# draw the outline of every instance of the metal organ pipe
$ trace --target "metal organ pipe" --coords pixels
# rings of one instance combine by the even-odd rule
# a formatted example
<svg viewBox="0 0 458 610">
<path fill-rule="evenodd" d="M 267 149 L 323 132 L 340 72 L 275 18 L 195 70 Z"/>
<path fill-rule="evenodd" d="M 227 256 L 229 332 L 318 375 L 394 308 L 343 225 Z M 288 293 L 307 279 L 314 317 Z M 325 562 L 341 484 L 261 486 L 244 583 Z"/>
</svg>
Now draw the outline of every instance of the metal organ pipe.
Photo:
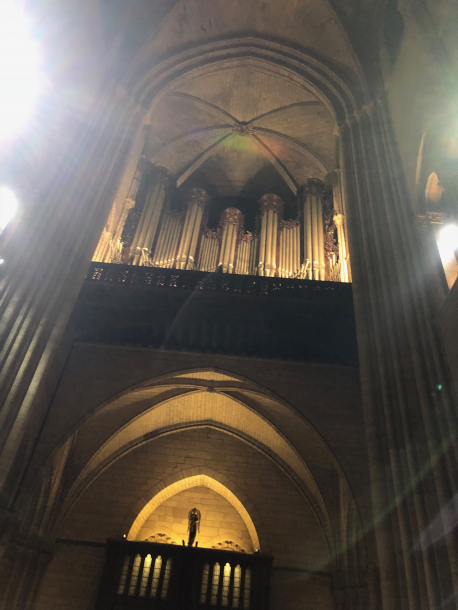
<svg viewBox="0 0 458 610">
<path fill-rule="evenodd" d="M 318 251 L 319 273 L 319 279 L 323 282 L 326 278 L 326 270 L 324 252 L 324 236 L 323 215 L 323 211 L 321 198 L 317 198 L 317 219 L 318 241 Z"/>
<path fill-rule="evenodd" d="M 192 269 L 194 266 L 194 260 L 200 228 L 202 220 L 203 210 L 208 202 L 209 198 L 206 192 L 202 189 L 193 188 L 189 191 L 186 202 L 187 206 L 185 220 L 177 257 L 177 268 L 182 269 Z"/>
<path fill-rule="evenodd" d="M 277 195 L 271 194 L 266 194 L 258 201 L 261 226 L 260 248 L 258 261 L 258 271 L 259 275 L 268 276 L 274 276 L 276 272 L 277 240 L 277 231 L 278 225 L 283 209 L 283 202 Z"/>
<path fill-rule="evenodd" d="M 218 262 L 218 266 L 222 266 L 223 273 L 233 273 L 235 269 L 235 255 L 238 236 L 244 222 L 244 217 L 238 208 L 228 208 L 222 213 L 220 221 L 221 245 L 220 253 Z"/>
<path fill-rule="evenodd" d="M 310 267 L 306 274 L 308 279 L 325 280 L 324 243 L 324 234 L 322 204 L 321 202 L 324 189 L 324 183 L 317 179 L 310 179 L 306 185 L 304 205 L 304 250 L 306 253 L 306 257 L 310 263 Z"/>
<path fill-rule="evenodd" d="M 162 167 L 157 167 L 153 169 L 152 180 L 152 184 L 148 192 L 143 210 L 137 228 L 131 248 L 131 264 L 139 266 L 142 259 L 142 250 L 146 256 L 150 255 L 152 246 L 156 233 L 163 206 L 170 194 L 171 190 L 173 177 L 167 169 Z"/>
<path fill-rule="evenodd" d="M 282 221 L 280 228 L 280 264 L 278 272 L 280 277 L 295 277 L 300 268 L 300 245 L 299 241 L 300 231 L 300 226 L 298 220 L 291 220 L 287 221 Z"/>
</svg>

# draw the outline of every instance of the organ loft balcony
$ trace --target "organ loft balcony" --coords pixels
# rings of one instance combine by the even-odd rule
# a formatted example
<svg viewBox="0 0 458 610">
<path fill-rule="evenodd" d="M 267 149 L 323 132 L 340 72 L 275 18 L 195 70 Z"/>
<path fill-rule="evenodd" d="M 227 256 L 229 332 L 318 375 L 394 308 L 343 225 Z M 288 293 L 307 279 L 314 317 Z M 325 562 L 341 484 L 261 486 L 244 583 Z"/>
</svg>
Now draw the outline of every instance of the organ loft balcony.
<svg viewBox="0 0 458 610">
<path fill-rule="evenodd" d="M 90 267 L 71 320 L 71 327 L 75 339 L 105 344 L 148 347 L 162 349 L 230 354 L 244 356 L 349 365 L 354 366 L 357 362 L 357 353 L 351 284 L 335 282 L 206 272 L 93 262 Z"/>
<path fill-rule="evenodd" d="M 247 198 L 222 196 L 214 191 L 211 196 L 202 188 L 184 182 L 178 189 L 174 176 L 164 167 L 150 166 L 141 158 L 129 195 L 122 205 L 116 201 L 96 250 L 73 316 L 76 338 L 99 342 L 158 348 L 354 365 L 358 362 L 352 301 L 350 261 L 347 254 L 345 215 L 342 208 L 339 182 L 327 183 L 312 177 L 296 192 L 283 193 L 280 183 L 276 187 L 282 196 L 272 192 Z M 264 186 L 260 183 L 255 186 L 261 194 Z"/>
</svg>

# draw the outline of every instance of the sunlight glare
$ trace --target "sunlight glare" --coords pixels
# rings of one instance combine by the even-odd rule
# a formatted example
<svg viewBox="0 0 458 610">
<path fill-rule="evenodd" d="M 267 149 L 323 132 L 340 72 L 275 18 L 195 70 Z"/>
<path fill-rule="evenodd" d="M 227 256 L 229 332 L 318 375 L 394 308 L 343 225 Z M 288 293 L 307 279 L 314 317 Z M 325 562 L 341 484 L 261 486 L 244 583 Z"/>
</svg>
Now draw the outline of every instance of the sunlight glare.
<svg viewBox="0 0 458 610">
<path fill-rule="evenodd" d="M 438 239 L 438 245 L 441 257 L 444 263 L 453 259 L 455 251 L 458 249 L 458 226 L 453 224 L 446 225 L 440 232 Z"/>
<path fill-rule="evenodd" d="M 39 53 L 37 43 L 32 40 L 29 22 L 18 0 L 0 0 L 0 140 L 5 139 L 13 135 L 25 124 L 31 113 L 36 102 L 40 87 Z"/>
<path fill-rule="evenodd" d="M 8 188 L 4 186 L 0 186 L 0 234 L 4 229 L 8 223 L 15 215 L 18 207 L 18 202 L 16 197 L 14 193 Z"/>
</svg>

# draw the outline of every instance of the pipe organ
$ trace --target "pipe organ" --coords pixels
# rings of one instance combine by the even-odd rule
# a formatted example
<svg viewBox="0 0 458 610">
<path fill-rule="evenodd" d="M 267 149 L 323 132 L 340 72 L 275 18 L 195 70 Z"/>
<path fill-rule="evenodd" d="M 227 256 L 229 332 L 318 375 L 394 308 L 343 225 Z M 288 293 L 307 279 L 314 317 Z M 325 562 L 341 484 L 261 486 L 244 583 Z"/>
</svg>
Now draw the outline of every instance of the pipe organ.
<svg viewBox="0 0 458 610">
<path fill-rule="evenodd" d="M 213 231 L 207 228 L 203 228 L 201 240 L 200 249 L 197 268 L 202 271 L 209 272 L 214 272 L 217 266 L 218 253 L 219 249 L 219 236 L 217 231 Z"/>
<path fill-rule="evenodd" d="M 139 265 L 215 272 L 218 268 L 223 273 L 289 278 L 340 281 L 349 281 L 349 268 L 345 234 L 344 219 L 337 200 L 338 210 L 334 209 L 333 201 L 323 200 L 324 182 L 311 178 L 304 187 L 299 217 L 288 220 L 283 219 L 284 202 L 276 194 L 266 194 L 259 199 L 256 232 L 246 231 L 244 227 L 245 217 L 239 209 L 230 207 L 223 211 L 217 229 L 208 228 L 206 221 L 210 198 L 204 189 L 194 188 L 187 192 L 180 210 L 171 203 L 172 177 L 165 168 L 157 167 L 153 171 L 151 184 L 140 208 L 131 199 L 127 200 L 111 242 L 103 234 L 94 260 L 108 257 L 113 262 L 129 261 L 132 265 Z M 133 238 L 121 254 L 125 224 Z"/>
<path fill-rule="evenodd" d="M 172 177 L 170 173 L 166 168 L 160 167 L 156 167 L 153 171 L 152 183 L 147 195 L 146 199 L 130 250 L 130 262 L 134 265 L 140 265 L 151 252 L 151 248 L 155 237 L 164 203 L 166 203 L 171 191 Z"/>
<path fill-rule="evenodd" d="M 245 219 L 241 212 L 235 208 L 227 208 L 221 216 L 220 228 L 221 238 L 221 246 L 219 256 L 218 266 L 221 266 L 223 273 L 233 273 L 234 269 L 237 243 L 239 240 L 239 234 Z"/>
<path fill-rule="evenodd" d="M 304 232 L 305 258 L 309 263 L 306 277 L 309 279 L 322 280 L 326 280 L 326 271 L 324 257 L 324 231 L 323 220 L 322 199 L 324 188 L 324 184 L 319 180 L 312 179 L 308 181 L 304 193 L 303 215 L 304 223 Z"/>
<path fill-rule="evenodd" d="M 256 260 L 257 246 L 258 240 L 250 231 L 242 234 L 239 244 L 235 272 L 236 274 L 245 275 L 256 275 L 256 269 L 257 265 Z"/>
<path fill-rule="evenodd" d="M 276 273 L 278 225 L 283 211 L 283 202 L 277 195 L 271 194 L 266 194 L 258 201 L 259 209 L 260 232 L 259 245 L 258 274 L 262 276 L 275 276 Z"/>
<path fill-rule="evenodd" d="M 178 213 L 167 210 L 159 235 L 152 260 L 153 265 L 157 267 L 172 268 L 175 266 L 178 241 L 181 231 L 181 219 Z"/>
<path fill-rule="evenodd" d="M 279 264 L 278 275 L 281 277 L 295 277 L 299 274 L 301 265 L 300 246 L 300 224 L 298 220 L 280 221 L 279 256 Z"/>
<path fill-rule="evenodd" d="M 188 196 L 186 214 L 177 256 L 177 268 L 182 269 L 193 269 L 195 264 L 195 255 L 202 222 L 203 211 L 208 202 L 209 198 L 206 192 L 202 189 L 190 189 Z"/>
</svg>

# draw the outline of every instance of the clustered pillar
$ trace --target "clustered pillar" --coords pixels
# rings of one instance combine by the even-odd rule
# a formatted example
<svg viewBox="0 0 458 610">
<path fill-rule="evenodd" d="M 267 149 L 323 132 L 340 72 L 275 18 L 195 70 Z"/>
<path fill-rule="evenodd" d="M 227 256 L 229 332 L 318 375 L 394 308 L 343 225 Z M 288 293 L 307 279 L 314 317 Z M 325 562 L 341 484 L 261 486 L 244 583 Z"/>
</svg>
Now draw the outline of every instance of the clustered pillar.
<svg viewBox="0 0 458 610">
<path fill-rule="evenodd" d="M 258 202 L 259 207 L 260 229 L 260 243 L 258 269 L 258 274 L 262 276 L 276 276 L 277 246 L 278 225 L 283 211 L 283 202 L 276 194 L 265 194 Z"/>
<path fill-rule="evenodd" d="M 221 232 L 221 247 L 219 257 L 218 265 L 221 266 L 224 273 L 233 273 L 234 269 L 237 243 L 239 237 L 239 233 L 244 223 L 244 217 L 238 209 L 234 208 L 228 208 L 222 213 L 220 222 Z"/>
<path fill-rule="evenodd" d="M 458 547 L 455 530 L 458 490 L 457 420 L 456 399 L 442 355 L 442 348 L 435 323 L 436 312 L 434 295 L 425 281 L 425 262 L 409 205 L 409 197 L 404 179 L 398 169 L 399 159 L 385 100 L 375 100 L 340 126 L 341 160 L 352 250 L 353 294 L 357 326 L 363 405 L 366 429 L 375 535 L 380 585 L 373 597 L 380 597 L 384 610 L 456 607 L 456 592 L 458 588 Z"/>
<path fill-rule="evenodd" d="M 209 196 L 203 189 L 193 188 L 188 192 L 188 196 L 186 202 L 187 209 L 177 258 L 177 268 L 182 269 L 193 269 L 195 264 L 195 256 L 200 229 L 202 221 L 203 211 L 209 200 Z"/>
<path fill-rule="evenodd" d="M 171 192 L 172 182 L 172 177 L 170 173 L 166 168 L 160 167 L 156 167 L 153 171 L 152 182 L 146 198 L 145 204 L 139 221 L 130 251 L 130 262 L 134 265 L 139 265 L 143 264 L 145 258 L 149 257 L 158 226 L 162 210 Z"/>
</svg>

